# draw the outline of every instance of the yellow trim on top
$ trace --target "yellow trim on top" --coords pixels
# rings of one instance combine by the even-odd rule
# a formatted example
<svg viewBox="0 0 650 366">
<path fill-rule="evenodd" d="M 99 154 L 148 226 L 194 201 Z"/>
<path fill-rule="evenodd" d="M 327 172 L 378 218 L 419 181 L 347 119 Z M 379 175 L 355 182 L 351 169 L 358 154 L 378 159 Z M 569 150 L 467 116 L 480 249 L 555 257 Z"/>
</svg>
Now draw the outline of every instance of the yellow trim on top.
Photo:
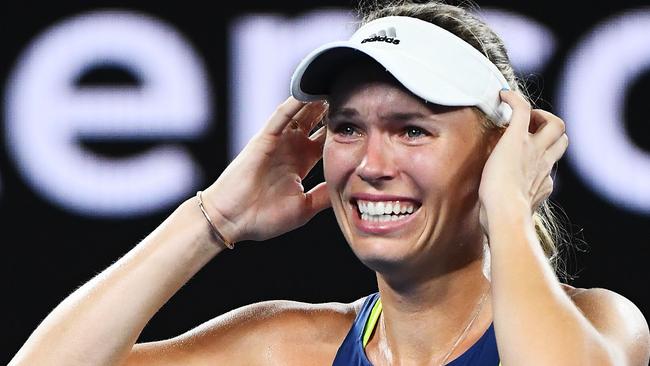
<svg viewBox="0 0 650 366">
<path fill-rule="evenodd" d="M 365 348 L 373 332 L 380 315 L 382 311 L 382 306 L 381 299 L 378 299 L 375 303 L 372 308 L 369 316 L 364 327 L 362 342 L 363 348 Z"/>
</svg>

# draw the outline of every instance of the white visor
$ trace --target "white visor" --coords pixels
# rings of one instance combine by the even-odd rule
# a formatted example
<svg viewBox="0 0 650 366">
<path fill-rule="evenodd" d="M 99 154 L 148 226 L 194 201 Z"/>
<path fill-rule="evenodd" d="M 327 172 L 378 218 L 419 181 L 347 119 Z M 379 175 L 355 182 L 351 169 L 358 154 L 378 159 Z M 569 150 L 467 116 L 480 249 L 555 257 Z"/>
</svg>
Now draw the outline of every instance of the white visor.
<svg viewBox="0 0 650 366">
<path fill-rule="evenodd" d="M 328 43 L 314 50 L 299 63 L 291 79 L 291 95 L 299 100 L 306 101 L 325 99 L 328 94 L 335 75 L 353 59 L 368 56 L 380 64 L 411 92 L 429 102 L 446 106 L 476 106 L 481 110 L 495 123 L 502 126 L 506 125 L 511 117 L 512 111 L 509 105 L 501 101 L 499 93 L 503 89 L 509 89 L 509 85 L 497 67 L 475 48 L 452 33 L 428 22 L 415 18 L 403 16 L 389 16 L 374 20 L 360 27 L 348 41 L 340 41 Z"/>
</svg>

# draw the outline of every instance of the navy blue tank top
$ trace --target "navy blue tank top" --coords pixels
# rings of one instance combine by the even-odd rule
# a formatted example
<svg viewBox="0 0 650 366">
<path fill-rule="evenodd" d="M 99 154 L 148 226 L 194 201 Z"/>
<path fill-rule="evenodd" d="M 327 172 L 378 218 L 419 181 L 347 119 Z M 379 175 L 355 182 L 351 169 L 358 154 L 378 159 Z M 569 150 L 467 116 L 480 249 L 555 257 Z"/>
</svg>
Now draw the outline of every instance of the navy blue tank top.
<svg viewBox="0 0 650 366">
<path fill-rule="evenodd" d="M 363 332 L 372 309 L 379 298 L 379 293 L 375 293 L 366 297 L 362 307 L 346 337 L 338 350 L 332 366 L 372 366 L 365 353 L 363 343 Z M 447 366 L 496 366 L 500 365 L 493 325 L 492 323 L 478 341 L 465 352 L 455 359 L 447 364 Z"/>
</svg>

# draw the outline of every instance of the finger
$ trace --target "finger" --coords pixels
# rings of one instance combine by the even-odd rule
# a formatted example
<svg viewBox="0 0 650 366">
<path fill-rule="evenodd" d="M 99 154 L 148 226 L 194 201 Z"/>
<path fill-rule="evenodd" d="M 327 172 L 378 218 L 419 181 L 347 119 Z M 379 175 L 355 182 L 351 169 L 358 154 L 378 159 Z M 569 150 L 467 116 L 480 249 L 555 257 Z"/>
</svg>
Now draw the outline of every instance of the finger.
<svg viewBox="0 0 650 366">
<path fill-rule="evenodd" d="M 292 118 L 297 123 L 296 127 L 307 133 L 311 132 L 314 126 L 323 119 L 323 117 L 327 111 L 328 105 L 326 101 L 314 101 L 306 104 L 304 108 L 300 109 Z"/>
<path fill-rule="evenodd" d="M 331 202 L 328 194 L 327 187 L 325 181 L 318 184 L 305 194 L 306 196 L 306 208 L 308 217 L 311 218 L 319 212 L 331 206 Z"/>
<path fill-rule="evenodd" d="M 547 175 L 541 184 L 539 188 L 533 198 L 533 202 L 532 206 L 534 211 L 537 211 L 542 203 L 548 198 L 549 198 L 553 191 L 554 185 L 553 178 L 549 175 Z"/>
<path fill-rule="evenodd" d="M 304 107 L 306 103 L 298 100 L 290 96 L 282 103 L 281 103 L 271 115 L 264 129 L 267 133 L 275 135 L 281 134 L 284 129 L 291 121 L 294 115 Z"/>
<path fill-rule="evenodd" d="M 500 93 L 501 99 L 511 107 L 513 112 L 510 120 L 509 125 L 520 131 L 528 131 L 530 123 L 531 106 L 521 94 L 510 90 L 502 90 Z"/>
<path fill-rule="evenodd" d="M 324 143 L 327 134 L 327 130 L 325 126 L 322 126 L 317 130 L 309 137 L 311 141 L 315 142 L 321 145 Z"/>
<path fill-rule="evenodd" d="M 306 151 L 302 160 L 303 164 L 300 165 L 304 167 L 303 176 L 313 168 L 322 158 L 322 154 L 325 140 L 326 136 L 326 127 L 322 127 L 309 137 L 310 141 L 308 145 L 308 150 Z"/>
<path fill-rule="evenodd" d="M 562 134 L 546 151 L 549 160 L 552 160 L 554 163 L 560 160 L 560 159 L 566 151 L 568 147 L 568 137 L 566 134 Z"/>
<path fill-rule="evenodd" d="M 538 126 L 534 132 L 533 141 L 540 147 L 545 149 L 551 145 L 561 137 L 565 132 L 565 124 L 563 120 L 551 113 L 543 110 L 536 109 L 531 111 L 531 124 Z"/>
<path fill-rule="evenodd" d="M 320 102 L 319 108 L 321 112 L 316 115 L 316 116 L 310 123 L 307 127 L 306 131 L 310 132 L 312 131 L 318 126 L 323 124 L 324 119 L 328 112 L 329 107 L 329 103 L 325 100 L 324 100 Z"/>
<path fill-rule="evenodd" d="M 325 146 L 325 138 L 327 134 L 326 128 L 322 127 L 312 135 L 306 149 L 303 151 L 303 155 L 301 156 L 300 171 L 303 177 L 314 168 L 319 161 L 323 158 L 323 146 Z"/>
</svg>

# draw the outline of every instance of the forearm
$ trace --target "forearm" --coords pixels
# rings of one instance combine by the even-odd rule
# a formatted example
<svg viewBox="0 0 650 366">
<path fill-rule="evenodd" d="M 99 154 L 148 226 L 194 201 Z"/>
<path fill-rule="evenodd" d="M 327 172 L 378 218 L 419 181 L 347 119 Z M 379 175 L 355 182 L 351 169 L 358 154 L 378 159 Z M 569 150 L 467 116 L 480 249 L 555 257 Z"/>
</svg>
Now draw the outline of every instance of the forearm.
<svg viewBox="0 0 650 366">
<path fill-rule="evenodd" d="M 94 278 L 75 291 L 53 310 L 36 329 L 9 365 L 115 365 L 126 357 L 146 324 L 171 296 L 220 251 L 219 246 L 215 245 L 206 222 L 194 198 L 185 202 L 153 232 L 127 254 Z"/>
<path fill-rule="evenodd" d="M 599 333 L 582 314 L 562 288 L 541 247 L 536 235 L 533 220 L 528 209 L 524 206 L 508 205 L 488 214 L 488 229 L 490 241 L 494 320 L 500 355 L 504 365 L 596 365 L 607 364 L 609 356 Z"/>
</svg>

